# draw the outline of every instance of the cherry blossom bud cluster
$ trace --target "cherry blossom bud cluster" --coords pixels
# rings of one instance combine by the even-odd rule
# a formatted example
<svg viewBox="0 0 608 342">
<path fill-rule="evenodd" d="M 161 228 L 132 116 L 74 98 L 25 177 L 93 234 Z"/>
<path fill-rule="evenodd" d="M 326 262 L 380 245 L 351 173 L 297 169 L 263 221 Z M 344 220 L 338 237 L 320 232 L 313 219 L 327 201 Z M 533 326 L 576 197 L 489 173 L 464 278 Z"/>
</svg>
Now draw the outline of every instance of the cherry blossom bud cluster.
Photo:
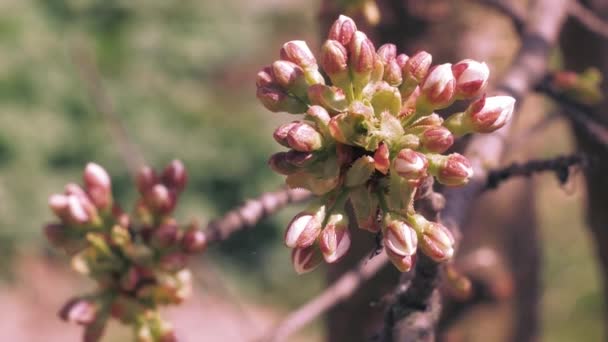
<svg viewBox="0 0 608 342">
<path fill-rule="evenodd" d="M 386 252 L 399 271 L 408 271 L 415 261 L 414 255 L 419 250 L 439 262 L 449 259 L 453 253 L 453 240 L 448 230 L 438 223 L 421 221 L 413 206 L 419 187 L 429 177 L 446 186 L 464 186 L 473 175 L 472 164 L 459 153 L 448 153 L 456 137 L 471 133 L 490 133 L 506 125 L 513 113 L 515 100 L 507 96 L 486 96 L 485 92 L 490 74 L 488 66 L 483 62 L 467 59 L 454 63 L 433 64 L 433 56 L 423 50 L 410 56 L 399 52 L 394 44 L 386 44 L 376 48 L 366 34 L 358 30 L 353 19 L 342 15 L 333 23 L 317 57 L 303 41 L 287 42 L 280 51 L 280 59 L 258 73 L 257 86 L 259 100 L 270 111 L 304 115 L 275 129 L 274 139 L 288 150 L 271 155 L 268 163 L 274 171 L 285 176 L 288 187 L 308 189 L 319 198 L 314 205 L 298 214 L 288 226 L 285 236 L 285 244 L 293 249 L 292 260 L 298 273 L 310 271 L 324 260 L 328 263 L 336 262 L 348 251 L 351 238 L 343 204 L 350 202 L 354 210 L 355 226 L 374 233 L 381 233 Z M 467 109 L 444 119 L 434 112 L 462 100 L 471 101 Z"/>
<path fill-rule="evenodd" d="M 126 214 L 113 199 L 110 176 L 101 166 L 91 163 L 86 166 L 83 176 L 84 185 L 68 184 L 63 193 L 50 195 L 49 206 L 59 221 L 44 226 L 44 232 L 51 244 L 67 253 L 71 258 L 72 267 L 78 272 L 88 276 L 96 282 L 97 288 L 94 293 L 68 301 L 61 310 L 59 315 L 62 319 L 84 326 L 83 341 L 99 341 L 109 318 L 114 318 L 133 327 L 137 341 L 176 341 L 171 325 L 161 319 L 158 313 L 159 306 L 180 303 L 187 298 L 191 290 L 191 274 L 187 266 L 188 256 L 205 250 L 207 242 L 204 232 L 194 223 L 186 225 L 179 224 L 171 215 L 187 182 L 187 173 L 183 164 L 175 159 L 160 174 L 148 167 L 143 167 L 137 175 L 136 183 L 140 196 L 135 206 L 133 215 Z"/>
</svg>

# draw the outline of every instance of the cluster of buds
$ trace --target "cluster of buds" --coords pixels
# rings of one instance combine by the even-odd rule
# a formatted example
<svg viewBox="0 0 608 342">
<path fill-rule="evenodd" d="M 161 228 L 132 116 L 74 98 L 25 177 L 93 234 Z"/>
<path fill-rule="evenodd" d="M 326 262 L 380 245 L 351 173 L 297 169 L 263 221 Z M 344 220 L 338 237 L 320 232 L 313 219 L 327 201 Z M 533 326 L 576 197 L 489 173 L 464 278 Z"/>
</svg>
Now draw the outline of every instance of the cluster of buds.
<svg viewBox="0 0 608 342">
<path fill-rule="evenodd" d="M 597 104 L 602 101 L 604 97 L 601 89 L 602 75 L 598 69 L 594 68 L 587 68 L 583 73 L 578 73 L 568 70 L 555 72 L 551 80 L 551 85 L 560 93 L 573 100 L 588 106 L 592 106 Z"/>
<path fill-rule="evenodd" d="M 181 227 L 171 215 L 187 180 L 187 173 L 181 161 L 172 161 L 160 175 L 148 167 L 143 167 L 137 177 L 137 185 L 140 195 L 133 215 L 129 216 L 113 200 L 110 175 L 100 166 L 89 162 L 84 171 L 84 187 L 70 182 L 66 187 L 64 193 L 52 195 L 49 200 L 49 206 L 61 222 L 46 225 L 43 230 L 51 244 L 67 253 L 72 259 L 72 267 L 78 272 L 92 278 L 98 286 L 94 294 L 75 298 L 67 302 L 60 312 L 60 318 L 85 326 L 84 341 L 98 341 L 102 336 L 107 320 L 111 317 L 134 327 L 136 340 L 141 342 L 176 341 L 172 326 L 160 317 L 158 310 L 161 305 L 180 304 L 191 293 L 191 274 L 187 266 L 188 256 L 204 250 L 206 246 L 206 235 L 193 223 Z"/>
<path fill-rule="evenodd" d="M 424 179 L 431 176 L 445 186 L 463 186 L 471 178 L 473 171 L 468 159 L 457 153 L 445 154 L 456 138 L 469 133 L 490 133 L 504 126 L 512 115 L 515 99 L 505 96 L 488 97 L 484 94 L 490 71 L 485 63 L 467 59 L 454 64 L 432 65 L 432 56 L 423 50 L 411 56 L 397 53 L 396 45 L 386 44 L 376 49 L 363 32 L 358 31 L 352 18 L 341 16 L 333 25 L 317 59 L 304 41 L 291 41 L 284 44 L 280 52 L 280 59 L 257 74 L 257 96 L 264 106 L 271 111 L 304 114 L 303 118 L 280 126 L 274 133 L 275 140 L 290 150 L 274 154 L 269 161 L 270 168 L 286 177 L 286 183 L 293 188 L 306 188 L 319 197 L 316 202 L 292 220 L 285 234 L 286 245 L 293 249 L 292 260 L 298 274 L 310 271 L 324 260 L 329 263 L 337 261 L 349 250 L 351 238 L 344 206 L 347 200 L 352 204 L 358 228 L 382 234 L 386 252 L 399 271 L 408 271 L 412 266 L 412 258 L 418 249 L 440 263 L 452 256 L 454 241 L 448 230 L 439 223 L 428 221 L 414 211 L 413 202 Z M 449 106 L 458 100 L 472 100 L 467 109 L 444 119 L 434 112 Z"/>
</svg>

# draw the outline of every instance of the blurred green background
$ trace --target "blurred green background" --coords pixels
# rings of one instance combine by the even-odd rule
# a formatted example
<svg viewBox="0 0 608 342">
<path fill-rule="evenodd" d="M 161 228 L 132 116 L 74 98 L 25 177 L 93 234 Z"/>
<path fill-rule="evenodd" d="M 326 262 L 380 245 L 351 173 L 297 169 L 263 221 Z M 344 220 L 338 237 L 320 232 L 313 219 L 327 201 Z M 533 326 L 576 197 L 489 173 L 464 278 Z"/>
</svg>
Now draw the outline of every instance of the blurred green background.
<svg viewBox="0 0 608 342">
<path fill-rule="evenodd" d="M 248 198 L 282 185 L 282 180 L 265 166 L 268 155 L 281 149 L 270 137 L 275 126 L 290 119 L 287 115 L 266 112 L 255 100 L 255 72 L 276 58 L 282 41 L 305 38 L 314 47 L 318 46 L 317 1 L 300 0 L 224 1 L 109 0 L 1 0 L 0 7 L 0 267 L 3 279 L 0 303 L 14 305 L 15 312 L 40 310 L 38 320 L 48 320 L 48 327 L 78 335 L 78 328 L 56 322 L 54 311 L 71 293 L 84 291 L 89 284 L 72 275 L 61 256 L 50 250 L 40 234 L 42 224 L 52 219 L 45 201 L 51 193 L 61 191 L 65 183 L 79 180 L 84 163 L 95 160 L 110 171 L 118 201 L 129 204 L 135 196 L 129 175 L 104 118 L 96 111 L 74 61 L 76 51 L 90 51 L 99 69 L 104 87 L 130 137 L 150 165 L 160 168 L 175 157 L 184 161 L 190 173 L 190 182 L 177 216 L 206 222 Z M 239 325 L 244 320 L 253 320 L 253 326 L 267 327 L 284 313 L 302 303 L 322 287 L 323 271 L 299 278 L 291 269 L 288 250 L 281 245 L 282 227 L 298 208 L 292 208 L 214 248 L 200 261 L 199 298 L 186 305 L 188 315 L 175 313 L 183 326 L 196 328 L 199 320 L 208 320 L 212 313 L 204 305 L 226 306 L 227 320 Z M 592 255 L 582 222 L 580 185 L 576 195 L 565 195 L 552 178 L 538 181 L 540 219 L 545 238 L 544 317 L 545 341 L 601 340 L 601 296 Z M 572 148 L 568 138 L 551 145 L 540 141 L 535 149 L 541 155 L 552 155 Z M 318 340 L 322 329 L 319 323 L 302 334 L 301 340 Z M 124 340 L 125 332 L 116 327 L 107 340 Z M 65 336 L 46 331 L 46 341 L 65 341 Z M 554 126 L 548 134 L 565 136 L 565 126 Z M 18 298 L 31 295 L 24 287 L 39 295 L 37 303 Z M 38 260 L 50 253 L 52 262 Z M 28 335 L 19 341 L 38 340 Z M 0 326 L 15 324 L 11 319 Z"/>
</svg>

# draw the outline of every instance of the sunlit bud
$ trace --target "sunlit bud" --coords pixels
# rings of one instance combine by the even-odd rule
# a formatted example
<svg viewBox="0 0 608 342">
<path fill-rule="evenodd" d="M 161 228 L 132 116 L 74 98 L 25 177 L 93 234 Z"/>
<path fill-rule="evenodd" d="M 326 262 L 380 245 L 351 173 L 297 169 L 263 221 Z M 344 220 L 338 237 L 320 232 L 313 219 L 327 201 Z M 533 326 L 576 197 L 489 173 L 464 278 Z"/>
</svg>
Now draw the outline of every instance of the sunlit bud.
<svg viewBox="0 0 608 342">
<path fill-rule="evenodd" d="M 278 88 L 278 86 L 265 86 L 257 88 L 257 97 L 264 106 L 269 110 L 273 112 L 286 112 L 294 114 L 299 114 L 305 112 L 307 108 L 307 105 L 301 101 L 288 95 L 283 89 Z"/>
<path fill-rule="evenodd" d="M 151 167 L 147 166 L 142 166 L 139 170 L 136 177 L 137 188 L 141 194 L 145 193 L 149 189 L 157 183 L 158 183 L 158 177 L 155 172 Z"/>
<path fill-rule="evenodd" d="M 73 298 L 64 305 L 59 312 L 59 317 L 65 321 L 74 323 L 82 325 L 87 325 L 93 323 L 97 317 L 98 307 L 93 301 L 81 298 Z"/>
<path fill-rule="evenodd" d="M 164 223 L 154 230 L 150 238 L 150 242 L 154 247 L 161 248 L 166 248 L 172 246 L 177 243 L 180 237 L 180 231 L 178 226 L 174 223 Z"/>
<path fill-rule="evenodd" d="M 428 224 L 422 232 L 419 243 L 420 249 L 428 256 L 436 262 L 441 262 L 450 259 L 454 253 L 454 239 L 450 231 L 444 226 L 435 222 L 428 222 Z"/>
<path fill-rule="evenodd" d="M 168 254 L 163 255 L 159 260 L 159 267 L 163 270 L 170 272 L 175 272 L 184 269 L 187 265 L 187 255 L 181 252 L 173 252 Z"/>
<path fill-rule="evenodd" d="M 333 263 L 337 261 L 345 255 L 349 249 L 351 244 L 351 239 L 350 232 L 348 228 L 348 220 L 345 213 L 335 213 L 330 216 L 327 224 L 323 229 L 319 238 L 319 246 L 324 258 L 327 263 Z"/>
<path fill-rule="evenodd" d="M 374 159 L 370 156 L 362 156 L 354 162 L 346 174 L 344 185 L 348 187 L 353 187 L 364 184 L 371 176 L 375 170 Z"/>
<path fill-rule="evenodd" d="M 400 151 L 395 158 L 393 166 L 398 175 L 408 180 L 416 181 L 427 175 L 428 162 L 426 158 L 423 154 L 407 148 Z"/>
<path fill-rule="evenodd" d="M 412 80 L 419 84 L 427 76 L 430 67 L 432 63 L 432 56 L 425 51 L 420 51 L 409 58 L 400 56 L 401 60 L 408 58 L 407 59 L 404 64 L 403 69 L 403 76 L 404 80 Z M 399 58 L 396 60 L 401 63 Z"/>
<path fill-rule="evenodd" d="M 100 165 L 93 163 L 88 163 L 85 168 L 83 176 L 86 189 L 93 203 L 98 209 L 103 210 L 110 209 L 112 202 L 111 182 L 110 177 L 106 171 Z"/>
<path fill-rule="evenodd" d="M 371 73 L 374 68 L 376 60 L 376 55 L 374 45 L 362 31 L 356 31 L 349 45 L 350 59 L 350 63 L 355 91 L 360 91 L 370 80 Z"/>
<path fill-rule="evenodd" d="M 163 214 L 167 214 L 171 212 L 174 208 L 176 203 L 176 196 L 174 192 L 168 189 L 165 185 L 161 184 L 156 184 L 145 193 L 143 198 L 147 206 L 154 211 Z"/>
<path fill-rule="evenodd" d="M 507 96 L 502 96 L 486 97 L 484 96 L 470 105 L 465 112 L 465 115 L 470 122 L 473 130 L 480 133 L 490 133 L 503 127 L 510 119 L 514 110 L 515 100 L 513 97 Z"/>
<path fill-rule="evenodd" d="M 315 106 L 310 106 L 306 113 L 305 118 L 315 122 L 319 127 L 324 127 L 326 128 L 331 118 L 329 114 L 326 109 L 320 106 L 314 105 Z"/>
<path fill-rule="evenodd" d="M 280 51 L 280 56 L 282 60 L 289 61 L 305 69 L 308 68 L 316 68 L 317 64 L 316 60 L 313 54 L 307 45 L 305 41 L 295 40 L 285 43 Z"/>
<path fill-rule="evenodd" d="M 380 143 L 374 154 L 374 163 L 376 170 L 386 175 L 388 173 L 390 166 L 390 154 L 388 146 L 386 143 Z"/>
<path fill-rule="evenodd" d="M 187 253 L 197 253 L 201 252 L 205 250 L 208 244 L 207 236 L 204 232 L 196 227 L 191 227 L 186 230 L 183 236 L 181 244 L 183 250 Z"/>
<path fill-rule="evenodd" d="M 430 172 L 434 175 L 439 183 L 449 186 L 461 186 L 467 184 L 469 180 L 473 175 L 473 169 L 471 164 L 467 158 L 457 153 L 454 153 L 447 156 L 439 155 L 427 155 L 430 164 L 429 168 Z"/>
<path fill-rule="evenodd" d="M 289 132 L 293 127 L 299 123 L 298 121 L 292 121 L 294 122 L 287 123 L 280 126 L 275 130 L 273 134 L 273 138 L 281 145 L 286 147 L 290 147 L 287 141 L 287 137 Z"/>
<path fill-rule="evenodd" d="M 67 198 L 68 202 L 67 217 L 67 222 L 75 224 L 86 224 L 91 220 L 91 216 L 87 212 L 84 206 L 82 201 L 75 195 L 68 195 Z"/>
<path fill-rule="evenodd" d="M 66 195 L 76 197 L 78 201 L 86 213 L 89 219 L 90 223 L 100 223 L 99 216 L 97 208 L 93 203 L 89 195 L 78 185 L 73 183 L 70 183 L 66 185 L 65 191 Z"/>
<path fill-rule="evenodd" d="M 393 254 L 396 254 L 401 256 L 414 255 L 416 251 L 418 239 L 417 238 L 416 231 L 403 221 L 397 220 L 390 220 L 387 224 L 383 236 L 383 242 L 385 249 Z"/>
<path fill-rule="evenodd" d="M 265 67 L 257 73 L 256 78 L 256 87 L 261 88 L 259 87 L 263 87 L 270 86 L 276 84 L 276 82 L 273 75 L 272 68 L 271 66 L 266 66 L 268 67 Z"/>
<path fill-rule="evenodd" d="M 55 214 L 59 218 L 63 220 L 67 220 L 69 203 L 68 202 L 68 196 L 61 194 L 54 194 L 49 197 L 48 204 L 50 208 Z"/>
<path fill-rule="evenodd" d="M 326 86 L 327 85 L 317 84 L 318 85 L 313 85 L 308 88 L 308 97 L 312 104 L 317 105 L 323 107 L 330 113 L 336 113 L 343 112 L 347 107 L 348 103 L 344 92 L 341 88 Z"/>
<path fill-rule="evenodd" d="M 389 62 L 390 61 L 395 59 L 397 55 L 397 50 L 396 45 L 392 44 L 385 44 L 381 46 L 377 49 L 377 54 L 380 60 L 385 64 Z"/>
<path fill-rule="evenodd" d="M 415 132 L 422 132 L 428 129 L 437 127 L 442 125 L 443 121 L 443 120 L 438 114 L 434 113 L 419 118 L 411 124 L 411 127 L 416 129 L 417 131 Z"/>
<path fill-rule="evenodd" d="M 333 24 L 329 31 L 328 39 L 335 40 L 341 43 L 342 45 L 346 46 L 351 42 L 352 38 L 357 30 L 355 22 L 349 17 L 341 15 L 339 17 Z"/>
<path fill-rule="evenodd" d="M 332 80 L 335 83 L 334 79 L 344 80 L 344 76 L 348 74 L 348 55 L 345 46 L 334 40 L 327 40 L 322 46 L 320 54 L 320 64 L 322 68 Z"/>
<path fill-rule="evenodd" d="M 484 90 L 487 84 L 489 75 L 489 69 L 485 63 L 469 59 L 466 59 L 453 65 L 452 68 L 453 73 L 456 80 L 456 96 L 460 98 L 471 98 L 480 95 Z"/>
<path fill-rule="evenodd" d="M 308 86 L 305 77 L 303 69 L 297 65 L 291 62 L 282 60 L 277 60 L 272 65 L 272 69 L 275 80 L 277 84 L 293 93 L 295 96 L 302 97 L 306 96 L 306 90 Z"/>
<path fill-rule="evenodd" d="M 163 184 L 172 189 L 181 192 L 184 188 L 187 182 L 188 178 L 187 172 L 185 167 L 183 163 L 179 160 L 173 160 L 164 170 L 161 177 Z"/>
<path fill-rule="evenodd" d="M 417 101 L 417 106 L 426 110 L 431 109 L 437 109 L 444 108 L 453 102 L 455 91 L 455 79 L 451 69 L 451 64 L 447 63 L 433 67 L 423 82 L 420 88 L 421 94 Z"/>
<path fill-rule="evenodd" d="M 321 231 L 323 222 L 325 218 L 325 206 L 323 205 L 314 204 L 306 210 L 299 213 L 289 223 L 285 233 L 285 243 L 287 247 L 292 248 L 301 247 L 299 248 L 311 246 L 315 241 Z"/>
<path fill-rule="evenodd" d="M 351 203 L 358 227 L 367 230 L 371 232 L 376 233 L 381 229 L 378 220 L 378 199 L 375 193 L 370 192 L 368 188 L 362 186 L 353 189 L 349 194 L 349 198 Z"/>
<path fill-rule="evenodd" d="M 291 255 L 293 267 L 297 274 L 304 274 L 309 272 L 313 270 L 320 265 L 323 260 L 323 256 L 321 252 L 317 246 L 313 245 L 312 246 L 301 248 L 294 248 Z"/>
<path fill-rule="evenodd" d="M 420 137 L 420 142 L 423 148 L 427 151 L 435 153 L 442 153 L 451 147 L 454 142 L 454 138 L 451 132 L 446 128 L 442 126 L 436 126 L 428 129 L 424 131 Z"/>
<path fill-rule="evenodd" d="M 272 170 L 280 174 L 284 175 L 288 175 L 296 172 L 299 168 L 288 161 L 287 157 L 288 153 L 286 152 L 279 152 L 272 155 L 268 160 L 268 164 Z"/>
<path fill-rule="evenodd" d="M 385 64 L 384 69 L 383 80 L 387 82 L 390 85 L 395 87 L 399 86 L 402 82 L 402 73 L 397 61 L 394 58 Z"/>
<path fill-rule="evenodd" d="M 414 256 L 410 255 L 403 256 L 399 254 L 393 253 L 390 249 L 385 248 L 388 257 L 392 264 L 401 272 L 407 272 L 411 270 L 414 264 Z"/>
<path fill-rule="evenodd" d="M 294 166 L 299 168 L 307 166 L 315 160 L 314 154 L 307 152 L 302 152 L 291 150 L 285 154 L 285 158 L 286 162 Z"/>
<path fill-rule="evenodd" d="M 395 58 L 395 60 L 400 69 L 401 69 L 402 71 L 410 57 L 405 54 L 398 54 Z"/>
<path fill-rule="evenodd" d="M 287 135 L 286 140 L 289 146 L 293 149 L 300 152 L 311 152 L 320 149 L 323 145 L 323 137 L 314 127 L 309 124 L 303 122 L 299 122 L 290 129 Z"/>
<path fill-rule="evenodd" d="M 388 83 L 384 82 L 379 82 L 375 87 L 375 92 L 371 101 L 372 105 L 374 109 L 375 113 L 379 114 L 385 111 L 387 111 L 394 116 L 396 116 L 400 113 L 401 109 L 401 95 L 398 89 L 389 85 Z"/>
</svg>

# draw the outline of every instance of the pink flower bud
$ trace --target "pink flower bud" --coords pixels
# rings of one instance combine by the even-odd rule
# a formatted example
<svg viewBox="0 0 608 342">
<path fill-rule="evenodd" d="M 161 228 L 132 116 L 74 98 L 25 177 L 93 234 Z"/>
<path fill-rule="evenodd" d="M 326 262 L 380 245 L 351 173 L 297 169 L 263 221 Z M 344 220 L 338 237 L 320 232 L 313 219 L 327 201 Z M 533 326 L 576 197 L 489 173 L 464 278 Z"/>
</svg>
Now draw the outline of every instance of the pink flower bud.
<svg viewBox="0 0 608 342">
<path fill-rule="evenodd" d="M 428 224 L 423 231 L 419 243 L 420 249 L 428 256 L 436 262 L 441 262 L 450 259 L 454 253 L 454 239 L 450 231 L 444 226 L 438 223 L 432 222 L 428 222 Z"/>
<path fill-rule="evenodd" d="M 305 41 L 295 40 L 285 43 L 280 51 L 280 56 L 282 60 L 289 61 L 305 69 L 308 68 L 316 68 L 317 64 L 316 60 L 313 54 L 307 45 Z"/>
<path fill-rule="evenodd" d="M 400 69 L 403 70 L 406 64 L 410 57 L 405 54 L 400 54 L 396 56 L 395 60 Z"/>
<path fill-rule="evenodd" d="M 423 148 L 430 152 L 437 153 L 443 153 L 451 147 L 454 142 L 454 138 L 451 132 L 446 128 L 442 126 L 436 126 L 438 127 L 433 127 L 426 130 L 423 133 L 420 137 L 420 142 Z"/>
<path fill-rule="evenodd" d="M 137 188 L 141 194 L 145 193 L 149 189 L 159 182 L 158 177 L 155 172 L 151 167 L 147 166 L 142 166 L 139 170 L 136 177 Z"/>
<path fill-rule="evenodd" d="M 301 152 L 293 150 L 289 150 L 285 155 L 285 161 L 290 164 L 294 166 L 299 168 L 307 166 L 315 160 L 314 154 L 307 152 Z"/>
<path fill-rule="evenodd" d="M 324 71 L 333 79 L 333 76 L 339 75 L 348 72 L 348 57 L 346 48 L 341 44 L 337 41 L 333 40 L 327 40 L 322 47 L 320 55 L 320 64 Z"/>
<path fill-rule="evenodd" d="M 274 78 L 271 66 L 266 66 L 268 67 L 265 67 L 257 73 L 256 78 L 256 87 L 264 87 L 274 85 L 276 84 L 276 80 Z"/>
<path fill-rule="evenodd" d="M 489 75 L 489 69 L 484 62 L 481 63 L 470 59 L 466 59 L 453 65 L 452 68 L 453 73 L 456 80 L 456 95 L 461 98 L 471 98 L 480 95 L 484 90 L 487 84 Z"/>
<path fill-rule="evenodd" d="M 207 248 L 208 242 L 206 235 L 203 231 L 195 227 L 192 227 L 185 231 L 182 241 L 182 248 L 185 252 L 190 254 L 199 253 L 203 251 Z"/>
<path fill-rule="evenodd" d="M 388 145 L 382 142 L 378 147 L 374 154 L 374 158 L 375 168 L 384 175 L 388 174 L 390 166 L 389 152 Z"/>
<path fill-rule="evenodd" d="M 101 210 L 109 210 L 111 207 L 112 201 L 111 182 L 110 177 L 106 171 L 99 165 L 94 163 L 88 163 L 85 168 L 83 176 L 86 189 L 94 205 Z"/>
<path fill-rule="evenodd" d="M 351 61 L 351 68 L 355 74 L 365 74 L 369 75 L 374 67 L 376 56 L 374 45 L 362 31 L 356 31 L 349 45 L 349 49 Z"/>
<path fill-rule="evenodd" d="M 293 266 L 295 271 L 299 274 L 304 274 L 310 272 L 320 265 L 323 260 L 323 256 L 318 247 L 312 245 L 312 246 L 301 248 L 300 247 L 293 249 L 291 257 Z"/>
<path fill-rule="evenodd" d="M 423 154 L 407 148 L 400 151 L 395 158 L 393 166 L 398 175 L 408 180 L 416 181 L 426 176 L 427 172 L 428 162 L 426 158 Z"/>
<path fill-rule="evenodd" d="M 91 200 L 88 194 L 78 185 L 73 183 L 66 184 L 65 192 L 67 196 L 72 195 L 76 197 L 89 218 L 88 222 L 89 221 L 92 223 L 99 220 L 99 216 L 98 211 L 96 207 Z"/>
<path fill-rule="evenodd" d="M 288 90 L 296 96 L 301 97 L 305 96 L 308 85 L 305 78 L 304 70 L 294 63 L 287 61 L 279 60 L 272 63 L 272 70 L 276 83 L 280 86 Z"/>
<path fill-rule="evenodd" d="M 257 97 L 264 106 L 269 110 L 273 112 L 286 112 L 294 114 L 299 114 L 305 112 L 307 108 L 306 104 L 295 98 L 290 96 L 282 89 L 277 86 L 264 86 L 257 88 Z"/>
<path fill-rule="evenodd" d="M 328 39 L 335 40 L 341 43 L 342 45 L 346 46 L 351 42 L 352 38 L 357 30 L 355 22 L 350 18 L 341 14 L 339 17 L 333 24 L 329 31 Z"/>
<path fill-rule="evenodd" d="M 381 46 L 377 49 L 377 54 L 382 63 L 386 65 L 388 62 L 395 59 L 397 55 L 397 50 L 396 45 L 392 44 L 385 44 Z"/>
<path fill-rule="evenodd" d="M 150 242 L 154 247 L 161 248 L 166 248 L 171 247 L 179 241 L 180 237 L 180 231 L 178 226 L 174 223 L 164 223 L 154 230 L 150 238 Z"/>
<path fill-rule="evenodd" d="M 323 137 L 314 127 L 309 124 L 302 122 L 298 122 L 290 129 L 287 135 L 286 140 L 289 146 L 293 149 L 300 152 L 310 152 L 318 150 L 323 147 Z"/>
<path fill-rule="evenodd" d="M 419 51 L 410 58 L 408 58 L 404 64 L 403 69 L 403 79 L 410 79 L 418 83 L 422 82 L 422 81 L 427 75 L 430 67 L 432 63 L 432 56 L 425 51 Z M 401 57 L 402 60 L 406 58 Z"/>
<path fill-rule="evenodd" d="M 514 110 L 515 99 L 509 96 L 503 96 L 485 97 L 485 96 L 471 104 L 465 113 L 469 120 L 474 131 L 482 133 L 490 133 L 503 127 L 510 119 Z"/>
<path fill-rule="evenodd" d="M 394 58 L 386 64 L 384 68 L 383 80 L 387 82 L 390 85 L 395 87 L 399 86 L 402 82 L 402 75 L 401 68 L 398 63 Z"/>
<path fill-rule="evenodd" d="M 181 192 L 184 188 L 187 182 L 188 178 L 187 172 L 185 167 L 183 163 L 179 160 L 173 160 L 164 170 L 161 177 L 163 182 L 168 188 L 176 190 L 177 192 Z"/>
<path fill-rule="evenodd" d="M 319 246 L 324 258 L 327 263 L 334 263 L 343 257 L 349 249 L 351 244 L 351 239 L 350 232 L 348 228 L 348 221 L 345 214 L 339 213 L 331 215 L 319 238 Z"/>
<path fill-rule="evenodd" d="M 88 325 L 92 323 L 96 320 L 97 316 L 98 309 L 96 304 L 92 301 L 85 299 L 79 298 L 75 298 L 70 300 L 63 306 L 59 312 L 59 317 L 63 320 L 68 322 L 72 322 L 81 325 Z"/>
<path fill-rule="evenodd" d="M 90 222 L 91 216 L 87 212 L 83 203 L 76 195 L 68 195 L 67 198 L 68 202 L 67 213 L 67 222 L 74 224 L 85 224 Z"/>
<path fill-rule="evenodd" d="M 385 249 L 388 257 L 389 257 L 389 259 L 396 268 L 401 272 L 407 272 L 411 270 L 413 266 L 414 262 L 414 256 L 410 255 L 403 256 L 398 254 L 393 253 L 390 249 Z"/>
<path fill-rule="evenodd" d="M 312 246 L 321 231 L 323 221 L 325 217 L 325 206 L 314 205 L 308 209 L 296 215 L 288 225 L 285 234 L 285 243 L 287 247 L 292 248 L 300 247 L 299 248 Z"/>
<path fill-rule="evenodd" d="M 467 158 L 457 153 L 454 153 L 446 156 L 435 155 L 430 158 L 432 172 L 439 183 L 449 186 L 461 186 L 467 184 L 469 180 L 473 175 L 473 170 L 472 166 Z"/>
<path fill-rule="evenodd" d="M 383 241 L 386 250 L 394 254 L 402 256 L 413 255 L 416 253 L 418 239 L 417 238 L 416 231 L 404 222 L 399 220 L 391 220 L 387 225 L 384 232 Z"/>
<path fill-rule="evenodd" d="M 174 192 L 168 189 L 165 185 L 161 184 L 157 184 L 150 188 L 144 195 L 144 200 L 146 204 L 151 210 L 160 214 L 167 214 L 171 212 L 175 208 L 176 202 L 176 196 Z"/>
<path fill-rule="evenodd" d="M 298 167 L 290 163 L 287 158 L 288 154 L 287 152 L 279 152 L 272 155 L 268 161 L 268 164 L 272 170 L 282 175 L 287 175 L 292 174 L 298 171 Z"/>
<path fill-rule="evenodd" d="M 48 204 L 50 208 L 59 219 L 66 220 L 68 213 L 68 207 L 69 205 L 68 200 L 68 196 L 61 194 L 54 194 L 49 197 Z"/>
<path fill-rule="evenodd" d="M 336 87 L 332 87 L 320 84 L 309 86 L 308 91 L 308 97 L 312 104 L 320 106 L 326 109 L 330 113 L 334 114 L 335 113 L 343 112 L 347 107 L 348 103 L 345 95 L 343 90 Z"/>
<path fill-rule="evenodd" d="M 313 105 L 315 106 L 310 106 L 306 113 L 306 117 L 305 118 L 315 122 L 319 127 L 326 127 L 328 124 L 331 118 L 329 114 L 326 109 L 320 106 L 319 106 Z"/>
<path fill-rule="evenodd" d="M 447 63 L 433 67 L 423 82 L 420 89 L 421 95 L 417 103 L 421 104 L 424 108 L 434 108 L 432 109 L 444 108 L 453 102 L 455 91 L 455 79 L 451 69 L 451 64 Z"/>
</svg>

